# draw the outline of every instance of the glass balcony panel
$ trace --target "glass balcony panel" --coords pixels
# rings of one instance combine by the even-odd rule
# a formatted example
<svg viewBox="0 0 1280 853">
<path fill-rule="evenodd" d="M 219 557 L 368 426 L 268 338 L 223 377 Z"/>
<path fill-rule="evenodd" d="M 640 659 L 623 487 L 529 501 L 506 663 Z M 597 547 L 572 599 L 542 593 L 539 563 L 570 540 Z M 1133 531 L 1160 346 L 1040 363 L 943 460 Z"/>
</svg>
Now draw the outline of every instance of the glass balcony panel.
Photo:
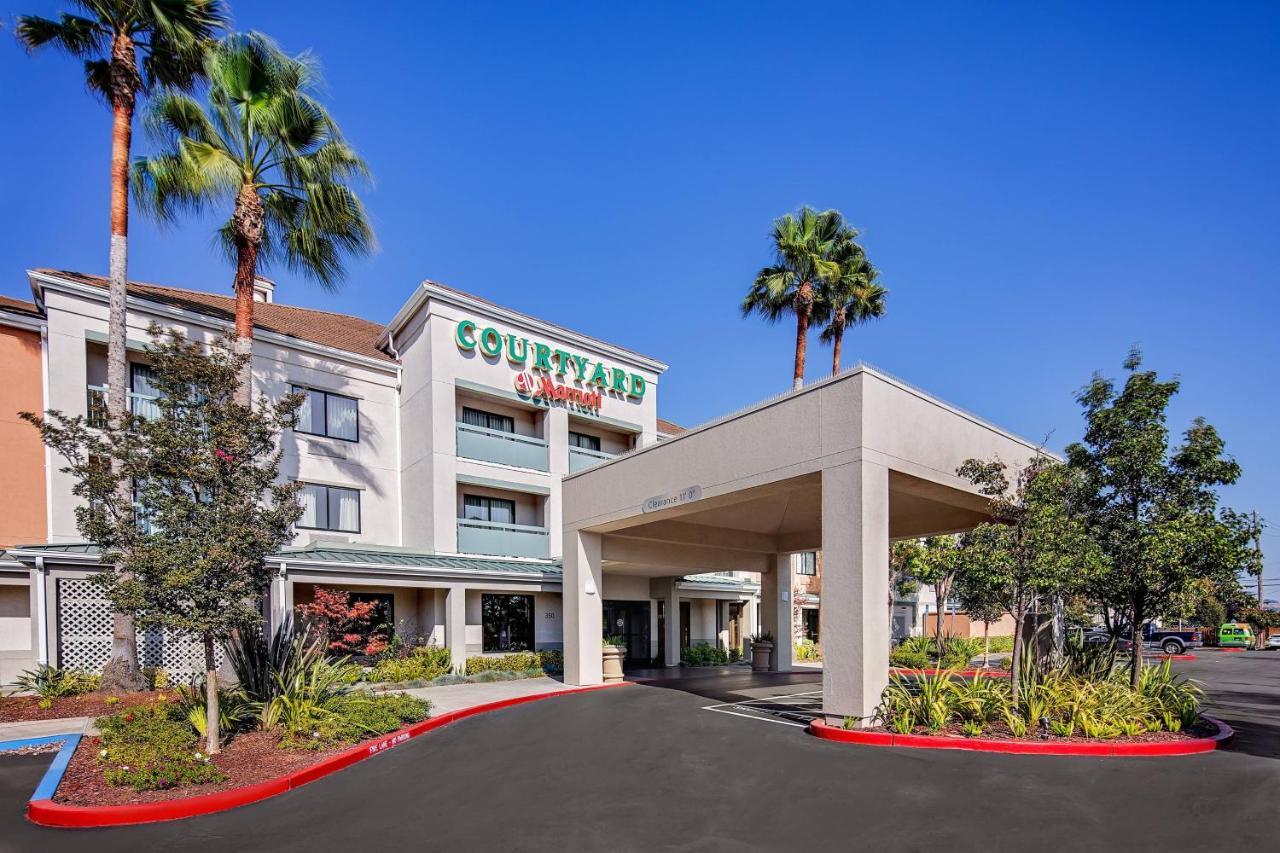
<svg viewBox="0 0 1280 853">
<path fill-rule="evenodd" d="M 549 533 L 546 528 L 524 525 L 504 524 L 473 519 L 457 519 L 458 549 L 459 553 L 532 558 L 547 558 L 549 554 Z"/>
<path fill-rule="evenodd" d="M 545 472 L 549 470 L 548 444 L 542 439 L 494 430 L 479 426 L 457 422 L 457 453 L 459 457 L 536 470 Z"/>
<path fill-rule="evenodd" d="M 578 447 L 569 446 L 569 473 L 573 473 L 607 459 L 613 458 L 613 454 Z"/>
</svg>

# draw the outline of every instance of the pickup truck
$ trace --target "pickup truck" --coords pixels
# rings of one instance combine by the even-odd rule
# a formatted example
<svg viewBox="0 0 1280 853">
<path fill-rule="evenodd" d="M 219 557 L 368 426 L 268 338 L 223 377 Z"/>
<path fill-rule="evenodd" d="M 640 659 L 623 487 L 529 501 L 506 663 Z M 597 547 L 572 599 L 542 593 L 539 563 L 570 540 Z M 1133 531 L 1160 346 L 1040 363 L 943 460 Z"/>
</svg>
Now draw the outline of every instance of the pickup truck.
<svg viewBox="0 0 1280 853">
<path fill-rule="evenodd" d="M 1198 648 L 1204 645 L 1201 632 L 1196 630 L 1174 630 L 1159 628 L 1148 622 L 1142 629 L 1143 642 L 1145 647 L 1158 648 L 1166 654 L 1182 654 L 1189 648 Z"/>
</svg>

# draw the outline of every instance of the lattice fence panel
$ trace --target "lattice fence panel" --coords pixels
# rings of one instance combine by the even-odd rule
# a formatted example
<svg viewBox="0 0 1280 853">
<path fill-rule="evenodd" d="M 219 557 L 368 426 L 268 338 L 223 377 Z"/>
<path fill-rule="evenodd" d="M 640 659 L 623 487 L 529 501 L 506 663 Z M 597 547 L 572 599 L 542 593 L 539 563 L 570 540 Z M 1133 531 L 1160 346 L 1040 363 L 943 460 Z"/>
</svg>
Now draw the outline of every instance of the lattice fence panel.
<svg viewBox="0 0 1280 853">
<path fill-rule="evenodd" d="M 111 606 L 98 586 L 88 579 L 58 578 L 57 583 L 58 640 L 60 666 L 79 668 L 99 672 L 109 658 L 111 642 Z M 163 667 L 171 676 L 181 679 L 190 674 L 202 672 L 204 668 L 204 653 L 198 641 L 156 627 L 138 629 L 140 665 L 144 667 Z M 222 667 L 223 651 L 219 646 L 215 651 L 217 666 Z"/>
</svg>

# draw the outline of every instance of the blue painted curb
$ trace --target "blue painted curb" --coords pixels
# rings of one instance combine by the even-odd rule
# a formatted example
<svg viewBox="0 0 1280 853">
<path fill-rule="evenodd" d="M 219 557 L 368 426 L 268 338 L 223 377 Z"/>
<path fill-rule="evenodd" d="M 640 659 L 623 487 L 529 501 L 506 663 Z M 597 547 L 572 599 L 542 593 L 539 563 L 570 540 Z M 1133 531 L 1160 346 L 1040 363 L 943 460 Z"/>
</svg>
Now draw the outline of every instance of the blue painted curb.
<svg viewBox="0 0 1280 853">
<path fill-rule="evenodd" d="M 28 747 L 58 742 L 63 743 L 30 799 L 35 800 L 52 799 L 82 735 L 68 733 L 20 740 L 0 741 L 0 753 Z"/>
</svg>

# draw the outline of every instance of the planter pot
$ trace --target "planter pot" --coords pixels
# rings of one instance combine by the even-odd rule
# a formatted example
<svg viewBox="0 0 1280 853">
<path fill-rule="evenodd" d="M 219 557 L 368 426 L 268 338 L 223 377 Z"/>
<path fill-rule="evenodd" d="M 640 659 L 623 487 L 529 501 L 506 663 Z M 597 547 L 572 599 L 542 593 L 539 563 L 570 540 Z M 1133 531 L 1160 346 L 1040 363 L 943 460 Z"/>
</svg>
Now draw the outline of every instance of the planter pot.
<svg viewBox="0 0 1280 853">
<path fill-rule="evenodd" d="M 751 645 L 751 666 L 753 671 L 760 672 L 770 670 L 773 647 L 773 643 L 763 642 L 753 642 Z"/>
<path fill-rule="evenodd" d="M 602 649 L 602 664 L 603 682 L 608 683 L 621 682 L 623 678 L 622 662 L 626 651 L 625 647 L 605 645 Z"/>
</svg>

